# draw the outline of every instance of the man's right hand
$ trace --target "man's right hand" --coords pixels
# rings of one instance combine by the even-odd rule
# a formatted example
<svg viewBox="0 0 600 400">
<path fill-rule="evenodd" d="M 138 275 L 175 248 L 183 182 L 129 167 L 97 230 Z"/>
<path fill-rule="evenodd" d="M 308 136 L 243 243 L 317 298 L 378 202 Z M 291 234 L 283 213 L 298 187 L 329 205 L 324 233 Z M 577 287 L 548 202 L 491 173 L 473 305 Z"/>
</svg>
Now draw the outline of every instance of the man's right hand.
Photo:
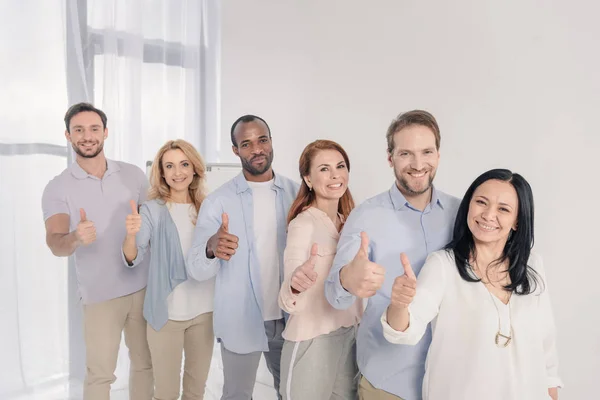
<svg viewBox="0 0 600 400">
<path fill-rule="evenodd" d="M 368 258 L 369 238 L 365 232 L 361 232 L 361 246 L 354 259 L 340 270 L 340 282 L 344 289 L 356 296 L 361 298 L 365 298 L 373 296 L 380 289 L 384 282 L 385 276 L 385 269 L 381 266 L 369 260 Z"/>
<path fill-rule="evenodd" d="M 93 222 L 87 220 L 85 211 L 81 207 L 80 212 L 80 221 L 76 228 L 75 235 L 79 244 L 84 246 L 88 245 L 96 240 L 96 230 L 95 226 Z"/>
<path fill-rule="evenodd" d="M 206 248 L 206 254 L 208 258 L 212 258 L 216 257 L 223 260 L 228 261 L 235 253 L 238 246 L 239 238 L 236 236 L 228 232 L 228 215 L 224 212 L 222 215 L 222 224 L 216 233 L 208 240 Z"/>
</svg>

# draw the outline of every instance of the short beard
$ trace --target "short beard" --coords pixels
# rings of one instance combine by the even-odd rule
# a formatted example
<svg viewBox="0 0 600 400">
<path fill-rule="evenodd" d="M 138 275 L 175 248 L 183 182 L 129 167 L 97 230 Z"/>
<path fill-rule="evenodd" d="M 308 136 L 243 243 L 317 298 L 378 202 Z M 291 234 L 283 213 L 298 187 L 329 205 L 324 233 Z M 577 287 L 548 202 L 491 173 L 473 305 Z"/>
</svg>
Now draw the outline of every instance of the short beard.
<svg viewBox="0 0 600 400">
<path fill-rule="evenodd" d="M 72 144 L 72 147 L 75 153 L 84 158 L 94 158 L 103 151 L 103 143 L 101 143 L 101 145 L 100 143 L 96 152 L 92 154 L 86 154 L 81 151 L 77 146 L 76 144 Z"/>
<path fill-rule="evenodd" d="M 271 155 L 265 155 L 266 161 L 265 165 L 264 167 L 260 169 L 256 168 L 251 164 L 251 159 L 249 162 L 245 159 L 241 158 L 242 165 L 244 170 L 253 176 L 257 176 L 261 175 L 265 173 L 271 168 L 273 157 L 273 153 L 269 154 Z"/>
<path fill-rule="evenodd" d="M 397 182 L 398 182 L 402 189 L 412 196 L 416 196 L 421 195 L 427 192 L 432 186 L 433 181 L 435 177 L 436 176 L 430 174 L 429 178 L 428 183 L 424 189 L 422 190 L 416 190 L 410 187 L 408 181 L 403 178 L 401 174 L 396 174 Z"/>
</svg>

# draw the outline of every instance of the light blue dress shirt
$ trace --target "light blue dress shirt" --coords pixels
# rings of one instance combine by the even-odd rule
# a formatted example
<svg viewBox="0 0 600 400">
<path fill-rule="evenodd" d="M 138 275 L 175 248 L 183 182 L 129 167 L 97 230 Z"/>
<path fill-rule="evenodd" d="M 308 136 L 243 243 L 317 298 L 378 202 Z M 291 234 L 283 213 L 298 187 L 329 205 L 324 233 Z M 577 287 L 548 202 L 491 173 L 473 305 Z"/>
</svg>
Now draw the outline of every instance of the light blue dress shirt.
<svg viewBox="0 0 600 400">
<path fill-rule="evenodd" d="M 385 280 L 380 290 L 369 299 L 357 335 L 357 358 L 359 369 L 366 379 L 375 387 L 407 400 L 420 400 L 426 355 L 431 339 L 431 331 L 429 326 L 422 340 L 415 346 L 391 344 L 384 338 L 380 318 L 390 303 L 391 288 L 396 277 L 405 273 L 399 258 L 401 252 L 406 253 L 416 274 L 420 271 L 429 253 L 441 249 L 450 241 L 454 222 L 460 201 L 456 198 L 433 189 L 431 203 L 422 211 L 411 206 L 394 183 L 390 190 L 367 200 L 351 213 L 343 229 L 338 245 L 337 254 L 325 285 L 325 294 L 331 305 L 339 309 L 346 309 L 357 299 L 342 287 L 339 280 L 339 271 L 354 258 L 360 247 L 360 232 L 365 231 L 369 238 L 369 259 L 385 268 Z"/>
<path fill-rule="evenodd" d="M 220 340 L 227 350 L 240 354 L 269 350 L 264 325 L 261 280 L 261 270 L 257 253 L 260 249 L 255 248 L 254 224 L 262 221 L 254 221 L 254 209 L 252 192 L 242 172 L 237 177 L 226 183 L 208 196 L 202 203 L 195 230 L 192 246 L 186 258 L 186 267 L 189 276 L 200 281 L 206 280 L 216 276 L 213 320 L 215 337 Z M 291 180 L 276 173 L 273 188 L 276 193 L 277 245 L 279 256 L 280 282 L 283 277 L 283 254 L 286 244 L 286 219 L 288 211 L 297 194 L 299 185 Z M 239 238 L 238 249 L 228 262 L 217 258 L 210 259 L 206 257 L 206 246 L 209 238 L 215 234 L 221 225 L 223 213 L 227 213 L 229 218 L 229 232 Z"/>
</svg>

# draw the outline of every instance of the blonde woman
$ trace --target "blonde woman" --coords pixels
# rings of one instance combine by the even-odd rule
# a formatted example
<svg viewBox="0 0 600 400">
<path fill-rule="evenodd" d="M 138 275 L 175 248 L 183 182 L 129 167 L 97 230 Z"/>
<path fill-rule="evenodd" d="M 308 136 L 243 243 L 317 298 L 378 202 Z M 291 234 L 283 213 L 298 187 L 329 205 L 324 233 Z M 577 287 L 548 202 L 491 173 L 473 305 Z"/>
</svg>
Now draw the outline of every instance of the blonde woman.
<svg viewBox="0 0 600 400">
<path fill-rule="evenodd" d="M 126 265 L 131 268 L 136 267 L 150 247 L 150 269 L 143 310 L 147 323 L 147 337 L 151 353 L 155 384 L 155 399 L 178 399 L 180 394 L 182 353 L 185 353 L 185 360 L 183 384 L 183 400 L 203 400 L 213 347 L 213 307 L 214 279 L 199 282 L 187 277 L 185 266 L 185 256 L 191 244 L 198 211 L 204 198 L 205 165 L 200 155 L 191 144 L 183 140 L 170 140 L 159 150 L 152 165 L 149 200 L 141 205 L 139 212 L 135 202 L 131 202 L 132 209 L 126 220 L 127 235 L 123 243 L 123 254 Z"/>
<path fill-rule="evenodd" d="M 354 206 L 354 202 L 348 187 L 350 163 L 347 154 L 339 144 L 328 140 L 318 140 L 306 146 L 300 158 L 299 167 L 302 184 L 296 198 L 289 211 L 287 244 L 284 254 L 284 280 L 280 290 L 279 306 L 291 315 L 282 336 L 285 338 L 281 360 L 281 381 L 280 392 L 284 400 L 312 399 L 317 400 L 356 400 L 358 371 L 355 352 L 355 328 L 362 314 L 362 302 L 356 302 L 346 310 L 336 310 L 325 299 L 324 285 L 334 258 L 341 228 Z"/>
</svg>

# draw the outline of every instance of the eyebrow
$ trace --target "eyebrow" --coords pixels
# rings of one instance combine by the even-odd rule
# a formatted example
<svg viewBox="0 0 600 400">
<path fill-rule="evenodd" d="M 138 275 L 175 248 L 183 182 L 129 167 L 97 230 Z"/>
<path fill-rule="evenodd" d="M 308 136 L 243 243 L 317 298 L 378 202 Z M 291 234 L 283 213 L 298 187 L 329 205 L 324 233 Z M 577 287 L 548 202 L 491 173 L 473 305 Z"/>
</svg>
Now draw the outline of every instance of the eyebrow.
<svg viewBox="0 0 600 400">
<path fill-rule="evenodd" d="M 330 164 L 328 164 L 325 163 L 323 164 L 318 165 L 317 169 L 318 168 L 319 168 L 323 166 L 330 166 Z M 335 165 L 339 165 L 338 166 L 342 164 L 345 164 L 345 160 L 344 162 L 343 160 L 339 162 Z"/>
<path fill-rule="evenodd" d="M 269 136 L 267 135 L 262 135 L 258 137 L 257 140 L 264 139 L 262 138 L 267 138 L 268 140 Z M 241 140 L 240 145 L 243 144 L 251 142 L 251 140 L 249 139 L 247 139 L 242 141 Z"/>
<path fill-rule="evenodd" d="M 498 204 L 512 208 L 513 208 L 513 206 L 507 203 L 501 202 L 498 203 Z M 490 200 L 486 197 L 482 195 L 479 195 L 475 197 L 479 197 L 486 200 L 487 201 L 489 201 Z"/>
<path fill-rule="evenodd" d="M 92 125 L 89 126 L 93 128 L 97 127 L 101 127 L 101 125 L 99 124 L 94 124 Z M 75 125 L 71 128 L 82 128 L 85 126 L 81 125 Z"/>
</svg>

